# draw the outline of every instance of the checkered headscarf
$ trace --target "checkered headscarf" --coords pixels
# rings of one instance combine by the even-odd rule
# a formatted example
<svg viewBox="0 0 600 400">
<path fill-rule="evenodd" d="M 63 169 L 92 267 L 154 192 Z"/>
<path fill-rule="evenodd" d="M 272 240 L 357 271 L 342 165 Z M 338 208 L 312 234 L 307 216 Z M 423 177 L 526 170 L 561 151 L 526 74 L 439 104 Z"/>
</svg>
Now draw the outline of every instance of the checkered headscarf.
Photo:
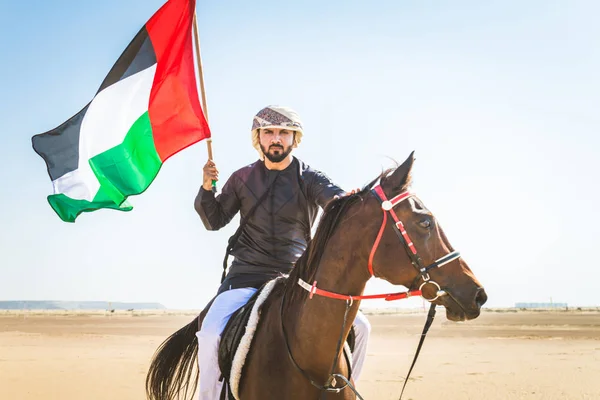
<svg viewBox="0 0 600 400">
<path fill-rule="evenodd" d="M 252 130 L 253 131 L 264 128 L 276 128 L 293 130 L 302 133 L 303 129 L 301 120 L 296 112 L 288 107 L 271 105 L 266 107 L 259 111 L 253 119 Z"/>
</svg>

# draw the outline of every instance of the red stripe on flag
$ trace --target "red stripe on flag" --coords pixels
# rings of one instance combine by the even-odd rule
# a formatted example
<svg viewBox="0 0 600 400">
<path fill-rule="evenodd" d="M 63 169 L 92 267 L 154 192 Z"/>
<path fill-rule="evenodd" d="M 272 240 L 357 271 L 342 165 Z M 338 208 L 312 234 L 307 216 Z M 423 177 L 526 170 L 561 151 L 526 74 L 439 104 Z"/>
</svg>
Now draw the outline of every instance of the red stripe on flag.
<svg viewBox="0 0 600 400">
<path fill-rule="evenodd" d="M 157 67 L 150 98 L 149 113 L 157 153 L 163 162 L 177 152 L 201 140 L 211 137 L 211 133 L 200 105 L 198 94 L 193 52 L 192 25 L 196 0 L 170 0 L 153 15 L 146 25 L 147 30 L 156 55 Z"/>
</svg>

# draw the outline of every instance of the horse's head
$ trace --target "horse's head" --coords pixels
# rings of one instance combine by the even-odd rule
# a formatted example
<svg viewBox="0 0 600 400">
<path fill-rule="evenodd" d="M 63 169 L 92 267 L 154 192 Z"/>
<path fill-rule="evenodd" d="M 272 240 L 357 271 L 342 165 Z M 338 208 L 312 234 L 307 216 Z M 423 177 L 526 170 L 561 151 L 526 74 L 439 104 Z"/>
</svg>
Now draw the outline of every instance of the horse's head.
<svg viewBox="0 0 600 400">
<path fill-rule="evenodd" d="M 487 301 L 487 296 L 482 286 L 459 253 L 453 249 L 434 215 L 429 211 L 420 199 L 408 191 L 414 158 L 412 153 L 404 163 L 381 179 L 380 187 L 376 187 L 373 192 L 376 196 L 369 197 L 368 204 L 373 206 L 374 214 L 372 228 L 378 230 L 378 239 L 372 249 L 369 265 L 372 274 L 395 284 L 401 284 L 412 290 L 422 288 L 423 297 L 445 307 L 448 319 L 457 321 L 479 317 L 481 306 Z M 381 222 L 383 217 L 386 222 L 384 226 Z"/>
</svg>

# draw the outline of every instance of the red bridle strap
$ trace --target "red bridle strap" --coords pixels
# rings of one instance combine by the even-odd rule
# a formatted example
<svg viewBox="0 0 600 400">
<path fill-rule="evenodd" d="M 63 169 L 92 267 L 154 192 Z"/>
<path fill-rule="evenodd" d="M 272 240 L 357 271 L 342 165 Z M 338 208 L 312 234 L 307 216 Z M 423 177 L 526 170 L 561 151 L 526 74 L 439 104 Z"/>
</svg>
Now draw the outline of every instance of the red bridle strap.
<svg viewBox="0 0 600 400">
<path fill-rule="evenodd" d="M 411 196 L 413 194 L 408 191 L 401 193 L 390 200 L 388 200 L 381 186 L 379 185 L 374 188 L 374 190 L 381 199 L 382 201 L 383 220 L 378 234 L 371 251 L 368 262 L 368 269 L 371 276 L 374 276 L 373 260 L 383 234 L 387 221 L 387 213 L 389 212 L 394 220 L 398 228 L 413 254 L 417 253 L 415 248 L 404 227 L 404 226 L 397 216 L 393 209 L 397 204 Z"/>
<path fill-rule="evenodd" d="M 374 276 L 373 264 L 373 260 L 380 241 L 382 237 L 387 221 L 387 214 L 384 210 L 383 215 L 383 221 L 381 226 L 377 237 L 371 250 L 368 262 L 368 269 L 371 276 Z"/>
<path fill-rule="evenodd" d="M 314 295 L 316 295 L 336 299 L 353 301 L 354 300 L 381 299 L 388 301 L 397 300 L 407 298 L 414 296 L 421 296 L 421 290 L 416 290 L 405 292 L 400 292 L 383 294 L 367 295 L 361 295 L 355 296 L 339 294 L 321 289 L 317 287 L 317 280 L 311 285 L 301 279 L 298 279 L 298 285 L 305 289 L 310 293 L 309 298 L 312 299 Z"/>
<path fill-rule="evenodd" d="M 393 209 L 397 204 L 413 195 L 408 191 L 401 193 L 390 200 L 387 199 L 383 190 L 379 184 L 373 189 L 382 201 L 381 208 L 383 212 L 383 221 L 371 251 L 368 262 L 368 269 L 371 276 L 374 276 L 373 261 L 375 254 L 380 242 L 387 223 L 387 214 L 389 212 L 413 254 L 416 254 L 416 250 L 402 223 L 398 218 Z M 368 295 L 361 295 L 355 296 L 340 294 L 324 290 L 317 287 L 317 281 L 315 280 L 312 285 L 298 278 L 298 284 L 310 293 L 309 298 L 312 299 L 314 295 L 343 300 L 351 301 L 356 300 L 379 299 L 384 299 L 388 301 L 403 299 L 413 296 L 422 296 L 421 289 L 411 291 L 382 294 Z"/>
</svg>

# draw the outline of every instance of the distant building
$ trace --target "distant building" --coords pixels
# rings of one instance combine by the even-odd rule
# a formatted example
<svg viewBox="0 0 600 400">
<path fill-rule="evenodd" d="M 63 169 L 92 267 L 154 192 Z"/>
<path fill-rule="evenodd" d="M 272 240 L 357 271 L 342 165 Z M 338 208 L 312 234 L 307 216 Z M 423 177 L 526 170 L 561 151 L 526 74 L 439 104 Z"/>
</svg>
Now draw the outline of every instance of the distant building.
<svg viewBox="0 0 600 400">
<path fill-rule="evenodd" d="M 565 303 L 515 303 L 515 308 L 567 308 L 569 304 Z"/>
</svg>

